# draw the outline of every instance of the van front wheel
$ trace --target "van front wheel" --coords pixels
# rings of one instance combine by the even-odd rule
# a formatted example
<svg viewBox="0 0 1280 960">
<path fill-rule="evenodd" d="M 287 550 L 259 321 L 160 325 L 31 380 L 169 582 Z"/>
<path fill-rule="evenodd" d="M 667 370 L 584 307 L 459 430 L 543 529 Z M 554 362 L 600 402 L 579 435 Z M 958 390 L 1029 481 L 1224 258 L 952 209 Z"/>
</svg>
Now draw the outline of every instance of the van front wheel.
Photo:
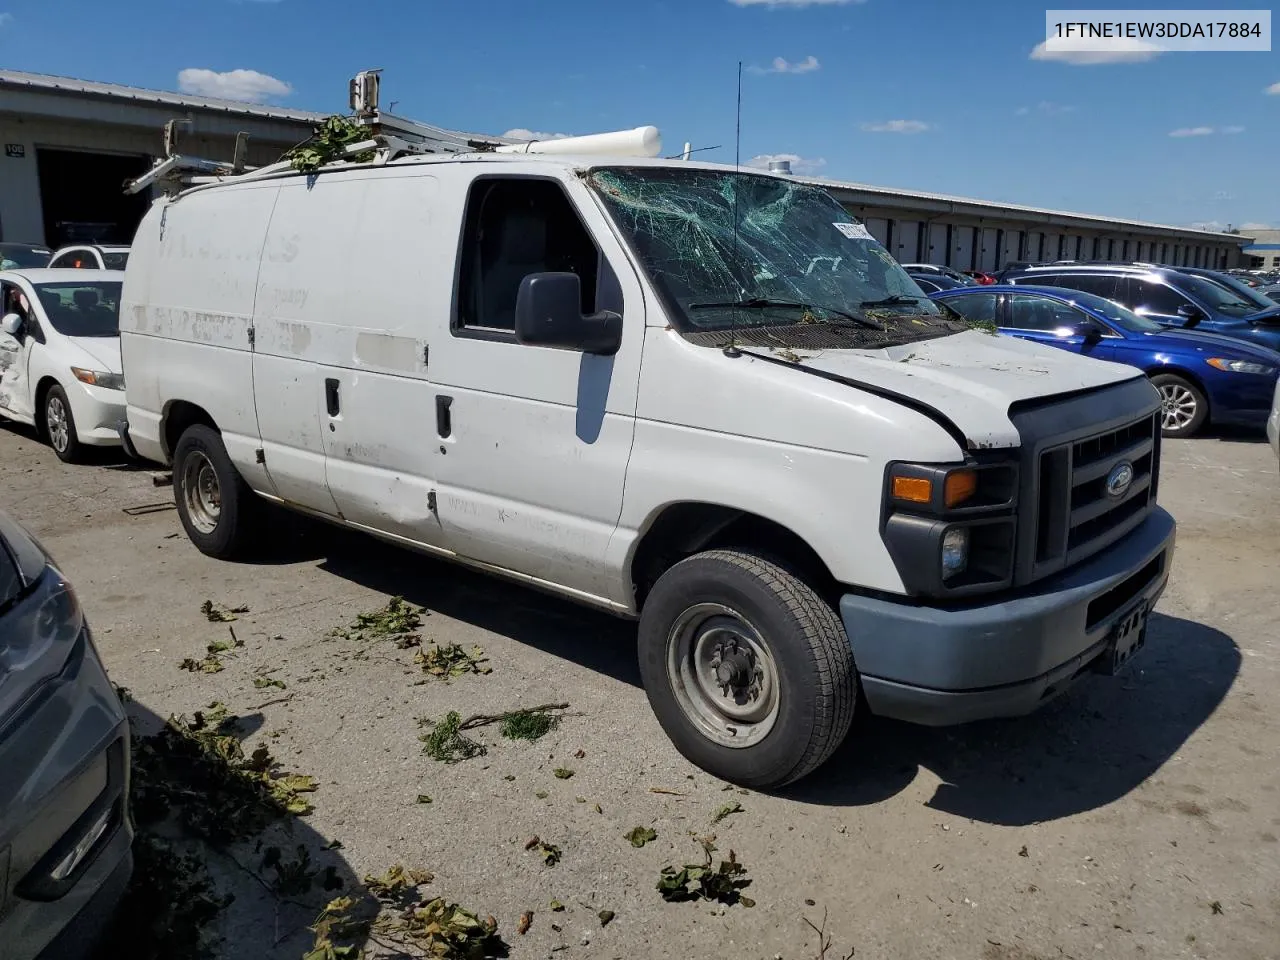
<svg viewBox="0 0 1280 960">
<path fill-rule="evenodd" d="M 248 550 L 254 531 L 258 500 L 234 466 L 217 431 L 202 423 L 186 428 L 177 443 L 174 454 L 173 477 L 176 506 L 185 531 L 192 542 L 203 554 L 220 559 L 229 559 L 244 555 Z"/>
<path fill-rule="evenodd" d="M 745 786 L 764 789 L 780 787 L 807 775 L 825 761 L 846 736 L 853 716 L 858 686 L 849 641 L 837 613 L 810 586 L 777 562 L 746 552 L 716 549 L 685 559 L 664 573 L 645 600 L 639 631 L 640 670 L 650 703 L 664 731 L 684 757 L 715 776 Z"/>
</svg>

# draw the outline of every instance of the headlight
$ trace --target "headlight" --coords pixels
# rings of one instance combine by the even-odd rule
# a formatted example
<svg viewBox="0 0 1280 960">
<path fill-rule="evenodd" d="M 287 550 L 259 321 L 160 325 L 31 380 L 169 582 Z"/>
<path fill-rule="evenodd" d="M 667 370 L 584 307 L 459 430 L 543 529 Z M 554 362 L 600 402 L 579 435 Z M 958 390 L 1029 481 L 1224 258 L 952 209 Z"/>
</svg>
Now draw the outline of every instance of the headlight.
<svg viewBox="0 0 1280 960">
<path fill-rule="evenodd" d="M 82 382 L 102 388 L 123 391 L 125 387 L 124 375 L 109 372 L 89 370 L 72 366 L 71 371 L 76 378 Z"/>
<path fill-rule="evenodd" d="M 968 564 L 970 537 L 970 530 L 966 527 L 952 527 L 943 535 L 941 547 L 942 574 L 944 581 L 964 571 Z"/>
<path fill-rule="evenodd" d="M 1276 372 L 1276 368 L 1261 363 L 1239 360 L 1230 360 L 1223 358 L 1210 358 L 1205 361 L 1217 369 L 1228 372 L 1263 375 L 1270 375 Z"/>
</svg>

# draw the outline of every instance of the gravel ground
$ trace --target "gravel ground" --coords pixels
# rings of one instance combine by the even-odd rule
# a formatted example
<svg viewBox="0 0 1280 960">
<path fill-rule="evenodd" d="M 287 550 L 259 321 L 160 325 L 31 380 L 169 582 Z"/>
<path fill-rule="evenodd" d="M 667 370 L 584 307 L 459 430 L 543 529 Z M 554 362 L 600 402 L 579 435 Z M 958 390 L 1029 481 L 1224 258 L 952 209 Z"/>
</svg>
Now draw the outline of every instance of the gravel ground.
<svg viewBox="0 0 1280 960">
<path fill-rule="evenodd" d="M 53 553 L 78 589 L 114 681 L 132 690 L 136 721 L 145 728 L 218 699 L 249 719 L 251 745 L 273 732 L 272 750 L 287 768 L 319 777 L 314 814 L 297 822 L 292 837 L 350 880 L 398 862 L 435 872 L 430 891 L 497 918 L 513 957 L 819 957 L 818 938 L 803 919 L 826 925 L 831 956 L 1054 960 L 1061 957 L 1280 958 L 1280 645 L 1274 628 L 1280 535 L 1280 475 L 1269 447 L 1245 435 L 1167 442 L 1160 497 L 1181 523 L 1173 580 L 1152 620 L 1147 649 L 1125 675 L 1091 679 L 1032 718 L 937 731 L 877 720 L 865 721 L 823 769 L 781 795 L 741 794 L 685 763 L 663 737 L 639 685 L 632 625 L 360 537 L 303 521 L 283 520 L 274 528 L 272 556 L 256 564 L 229 564 L 202 557 L 182 535 L 169 488 L 153 486 L 151 473 L 108 456 L 90 466 L 64 466 L 23 428 L 0 426 L 0 506 L 30 528 Z M 299 958 L 309 946 L 311 910 L 274 902 L 248 874 L 219 859 L 214 873 L 238 897 L 216 928 L 225 958 Z M 426 683 L 406 652 L 388 643 L 363 645 L 328 634 L 397 594 L 426 609 L 423 638 L 483 647 L 493 673 Z M 503 741 L 492 726 L 478 730 L 488 755 L 447 767 L 422 755 L 417 717 L 496 712 L 558 700 L 571 704 L 563 724 L 536 744 Z M 700 858 L 691 834 L 717 833 L 721 854 L 732 848 L 750 872 L 755 908 L 665 903 L 653 888 L 662 866 Z M 228 631 L 199 612 L 203 600 L 250 607 L 233 626 L 245 645 L 214 675 L 185 673 L 177 665 Z M 534 833 L 564 850 L 560 864 L 547 867 L 523 842 Z M 656 829 L 658 840 L 636 850 L 621 835 L 638 824 Z M 255 689 L 252 679 L 270 670 L 288 689 Z M 713 811 L 731 799 L 744 809 L 712 827 Z M 528 934 L 514 931 L 524 910 L 535 911 Z M 236 851 L 242 863 L 255 865 L 252 846 Z M 595 915 L 604 908 L 617 915 L 604 929 Z"/>
</svg>

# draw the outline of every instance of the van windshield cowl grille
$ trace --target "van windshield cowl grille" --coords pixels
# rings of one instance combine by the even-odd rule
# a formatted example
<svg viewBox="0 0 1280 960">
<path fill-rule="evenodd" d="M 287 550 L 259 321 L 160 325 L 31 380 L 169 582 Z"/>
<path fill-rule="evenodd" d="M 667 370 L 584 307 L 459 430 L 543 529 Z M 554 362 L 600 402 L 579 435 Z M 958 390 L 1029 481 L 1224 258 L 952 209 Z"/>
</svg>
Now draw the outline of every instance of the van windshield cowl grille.
<svg viewBox="0 0 1280 960">
<path fill-rule="evenodd" d="M 1023 439 L 1023 486 L 1019 512 L 1019 546 L 1015 582 L 1030 583 L 1070 567 L 1105 549 L 1140 525 L 1156 507 L 1161 442 L 1157 399 L 1154 389 L 1144 380 L 1013 415 Z"/>
</svg>

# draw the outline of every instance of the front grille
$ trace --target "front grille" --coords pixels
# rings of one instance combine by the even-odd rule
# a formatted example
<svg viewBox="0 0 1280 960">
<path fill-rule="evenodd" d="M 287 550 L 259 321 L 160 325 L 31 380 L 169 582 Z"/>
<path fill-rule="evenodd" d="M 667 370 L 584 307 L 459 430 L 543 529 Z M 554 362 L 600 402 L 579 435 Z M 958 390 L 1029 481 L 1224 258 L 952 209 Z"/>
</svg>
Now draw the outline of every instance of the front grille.
<svg viewBox="0 0 1280 960">
<path fill-rule="evenodd" d="M 1076 563 L 1106 547 L 1140 523 L 1155 505 L 1159 453 L 1159 436 L 1157 414 L 1151 414 L 1123 426 L 1044 450 L 1039 456 L 1035 557 L 1036 572 L 1042 574 Z M 1132 467 L 1132 480 L 1120 493 L 1108 489 L 1108 481 L 1119 466 L 1126 462 Z"/>
</svg>

